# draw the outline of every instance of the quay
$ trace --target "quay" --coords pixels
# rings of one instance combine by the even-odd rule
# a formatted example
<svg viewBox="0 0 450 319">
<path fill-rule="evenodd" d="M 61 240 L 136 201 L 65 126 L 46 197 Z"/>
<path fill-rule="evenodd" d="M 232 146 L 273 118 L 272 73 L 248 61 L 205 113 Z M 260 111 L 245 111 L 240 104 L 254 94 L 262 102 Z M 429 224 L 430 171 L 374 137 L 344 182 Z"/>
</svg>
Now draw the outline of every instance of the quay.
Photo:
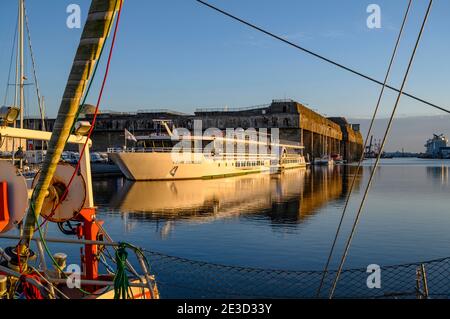
<svg viewBox="0 0 450 319">
<path fill-rule="evenodd" d="M 96 127 L 93 136 L 93 151 L 103 152 L 110 148 L 122 148 L 124 141 L 124 130 L 126 129 L 136 135 L 146 135 L 156 132 L 156 127 L 153 121 L 162 119 L 172 121 L 176 127 L 182 127 L 192 130 L 194 121 L 201 120 L 204 128 L 214 127 L 223 130 L 227 128 L 259 129 L 264 128 L 278 128 L 280 133 L 280 140 L 289 141 L 299 143 L 305 147 L 304 154 L 311 159 L 327 155 L 337 154 L 350 163 L 359 159 L 363 151 L 363 138 L 358 124 L 351 124 L 343 117 L 325 117 L 298 102 L 291 100 L 273 100 L 271 104 L 239 109 L 226 108 L 206 109 L 197 109 L 194 114 L 189 114 L 166 110 L 142 110 L 135 112 L 120 112 L 105 111 L 98 115 Z M 25 126 L 31 129 L 42 130 L 41 119 L 25 119 Z M 84 119 L 91 122 L 93 116 L 89 107 L 85 107 Z M 55 121 L 49 118 L 46 122 L 47 129 L 51 131 Z"/>
</svg>

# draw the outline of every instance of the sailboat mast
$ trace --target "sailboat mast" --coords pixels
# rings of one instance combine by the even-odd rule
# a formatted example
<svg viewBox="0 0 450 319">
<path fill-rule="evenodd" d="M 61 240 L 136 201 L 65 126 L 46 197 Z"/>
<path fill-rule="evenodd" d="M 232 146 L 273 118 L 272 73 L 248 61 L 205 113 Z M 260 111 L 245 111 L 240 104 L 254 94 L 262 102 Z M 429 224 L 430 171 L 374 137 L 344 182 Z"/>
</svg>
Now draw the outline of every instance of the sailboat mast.
<svg viewBox="0 0 450 319">
<path fill-rule="evenodd" d="M 19 101 L 20 115 L 20 128 L 23 129 L 24 127 L 24 0 L 19 0 L 19 47 L 20 73 L 19 77 L 20 93 Z"/>
<path fill-rule="evenodd" d="M 76 119 L 77 112 L 83 95 L 93 72 L 95 64 L 100 56 L 101 49 L 108 35 L 109 27 L 114 21 L 115 15 L 122 3 L 122 0 L 92 0 L 87 20 L 82 33 L 78 48 L 66 86 L 57 117 L 54 126 L 51 138 L 38 182 L 34 190 L 34 194 L 31 200 L 33 204 L 29 209 L 24 222 L 24 228 L 21 241 L 19 246 L 19 250 L 22 254 L 26 252 L 32 239 L 36 225 L 37 220 L 41 212 L 50 185 L 68 138 L 71 133 L 71 129 Z M 86 205 L 93 205 L 92 193 Z"/>
</svg>

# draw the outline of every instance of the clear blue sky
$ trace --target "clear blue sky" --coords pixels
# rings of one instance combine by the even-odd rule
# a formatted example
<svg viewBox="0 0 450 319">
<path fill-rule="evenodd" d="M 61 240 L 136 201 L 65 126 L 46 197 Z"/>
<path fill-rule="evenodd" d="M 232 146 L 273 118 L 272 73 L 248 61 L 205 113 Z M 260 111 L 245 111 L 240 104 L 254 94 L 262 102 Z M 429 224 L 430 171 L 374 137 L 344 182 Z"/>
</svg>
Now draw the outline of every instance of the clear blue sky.
<svg viewBox="0 0 450 319">
<path fill-rule="evenodd" d="M 102 108 L 120 111 L 131 111 L 148 108 L 168 108 L 191 113 L 196 107 L 241 107 L 267 103 L 276 98 L 291 98 L 305 103 L 327 115 L 342 115 L 353 118 L 368 117 L 371 113 L 379 91 L 378 86 L 333 67 L 221 15 L 190 0 L 125 0 L 123 17 L 107 89 Z M 407 2 L 406 0 L 349 0 L 345 1 L 323 0 L 314 1 L 306 0 L 209 0 L 214 4 L 303 46 L 377 78 L 383 78 Z M 27 0 L 28 10 L 42 93 L 46 96 L 48 116 L 55 116 L 81 32 L 66 28 L 66 7 L 71 3 L 78 3 L 82 9 L 84 23 L 90 0 Z M 436 0 L 406 91 L 450 108 L 450 19 L 450 0 Z M 1 0 L 0 5 L 0 99 L 2 104 L 16 16 L 16 0 Z M 427 5 L 428 0 L 415 0 L 391 83 L 398 86 Z M 405 98 L 399 112 L 401 116 L 441 114 L 435 110 Z M 366 7 L 373 2 L 382 7 L 382 30 L 369 30 L 366 25 Z M 28 88 L 30 104 L 27 114 L 38 114 L 32 88 Z M 387 94 L 381 114 L 386 115 L 392 106 L 394 94 Z M 96 101 L 97 85 L 89 102 Z"/>
</svg>

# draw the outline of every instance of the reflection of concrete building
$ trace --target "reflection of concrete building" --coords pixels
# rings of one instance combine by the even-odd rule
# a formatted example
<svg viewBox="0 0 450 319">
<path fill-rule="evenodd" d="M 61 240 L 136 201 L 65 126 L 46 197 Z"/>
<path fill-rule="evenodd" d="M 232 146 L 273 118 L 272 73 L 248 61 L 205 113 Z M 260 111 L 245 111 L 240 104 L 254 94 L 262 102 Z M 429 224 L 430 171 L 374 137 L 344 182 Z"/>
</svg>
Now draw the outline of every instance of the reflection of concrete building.
<svg viewBox="0 0 450 319">
<path fill-rule="evenodd" d="M 354 167 L 335 166 L 337 167 L 323 167 L 310 170 L 295 169 L 286 171 L 278 175 L 272 176 L 265 174 L 249 176 L 232 177 L 227 179 L 149 182 L 134 182 L 126 181 L 123 187 L 117 187 L 117 194 L 110 194 L 111 202 L 107 205 L 126 215 L 129 221 L 135 220 L 169 221 L 186 220 L 198 223 L 203 223 L 221 219 L 233 218 L 237 216 L 246 217 L 268 218 L 275 223 L 298 224 L 316 213 L 331 201 L 341 200 L 345 197 L 348 190 L 348 180 L 353 173 Z M 99 185 L 97 190 L 102 193 L 101 187 L 111 189 L 111 185 Z M 360 178 L 358 178 L 355 189 L 358 188 Z"/>
<path fill-rule="evenodd" d="M 429 157 L 434 158 L 438 158 L 443 157 L 444 153 L 447 157 L 449 155 L 449 151 L 447 147 L 448 141 L 448 139 L 442 134 L 440 135 L 434 134 L 433 138 L 428 140 L 426 144 L 425 143 L 426 151 L 426 155 Z"/>
</svg>

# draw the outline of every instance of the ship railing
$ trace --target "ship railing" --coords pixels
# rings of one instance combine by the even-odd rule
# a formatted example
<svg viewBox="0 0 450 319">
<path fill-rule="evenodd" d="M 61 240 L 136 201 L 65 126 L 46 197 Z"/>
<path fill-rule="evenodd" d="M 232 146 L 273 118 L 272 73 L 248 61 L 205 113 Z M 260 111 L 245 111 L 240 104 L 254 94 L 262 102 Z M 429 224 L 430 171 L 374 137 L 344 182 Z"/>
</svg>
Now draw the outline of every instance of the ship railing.
<svg viewBox="0 0 450 319">
<path fill-rule="evenodd" d="M 136 258 L 138 260 L 144 275 L 145 276 L 140 276 L 127 260 L 127 265 L 132 273 L 136 276 L 140 283 L 134 282 L 130 282 L 129 287 L 136 287 L 150 290 L 150 293 L 153 297 L 154 289 L 153 285 L 155 282 L 155 277 L 149 274 L 144 262 L 142 258 L 142 254 L 138 253 L 138 251 L 133 250 Z M 80 245 L 88 245 L 110 247 L 117 249 L 120 247 L 121 243 L 113 242 L 112 240 L 104 241 L 100 241 L 77 239 L 46 238 L 45 241 L 49 243 L 59 244 Z M 114 287 L 114 282 L 110 280 L 90 280 L 80 279 L 81 286 L 102 286 L 106 287 L 109 286 Z M 21 275 L 6 267 L 0 265 L 0 271 L 14 277 L 20 278 Z M 41 282 L 28 277 L 27 281 L 40 290 L 46 289 Z M 58 278 L 46 278 L 51 284 L 63 284 L 67 282 L 67 280 Z M 20 240 L 22 237 L 11 235 L 0 235 L 0 239 L 5 240 Z M 42 240 L 38 237 L 33 237 L 32 241 L 36 242 L 38 246 L 42 245 Z M 74 273 L 68 273 L 65 275 L 69 276 Z M 46 271 L 44 266 L 42 271 Z M 106 238 L 110 238 L 108 235 Z"/>
<path fill-rule="evenodd" d="M 221 152 L 213 153 L 215 152 L 208 153 L 203 149 L 196 149 L 192 148 L 194 149 L 190 149 L 184 153 L 182 149 L 180 151 L 182 152 L 177 152 L 173 153 L 182 155 L 192 153 L 194 157 L 196 155 L 206 156 L 214 160 L 248 160 L 258 160 L 265 159 L 269 160 L 271 159 L 278 158 L 276 155 L 268 153 L 267 154 L 257 153 L 236 152 L 232 153 L 227 153 Z M 169 153 L 173 152 L 173 148 L 169 147 L 164 147 L 155 148 L 130 148 L 126 149 L 116 148 L 110 148 L 106 151 L 111 154 L 118 153 Z"/>
<path fill-rule="evenodd" d="M 80 171 L 85 180 L 86 190 L 87 195 L 84 207 L 89 208 L 95 207 L 93 193 L 91 172 L 90 153 L 90 149 L 92 146 L 92 140 L 88 140 L 87 137 L 79 135 L 70 135 L 66 144 L 77 145 L 80 154 L 84 149 L 84 155 L 80 163 Z M 13 139 L 39 141 L 50 141 L 52 136 L 52 132 L 16 128 L 4 126 L 0 126 L 0 143 L 5 139 Z"/>
<path fill-rule="evenodd" d="M 232 108 L 227 107 L 205 108 L 197 108 L 195 112 L 198 113 L 207 113 L 218 112 L 229 113 L 247 111 L 266 109 L 271 106 L 269 105 L 271 104 L 261 104 L 263 105 L 258 105 L 246 107 Z"/>
</svg>

